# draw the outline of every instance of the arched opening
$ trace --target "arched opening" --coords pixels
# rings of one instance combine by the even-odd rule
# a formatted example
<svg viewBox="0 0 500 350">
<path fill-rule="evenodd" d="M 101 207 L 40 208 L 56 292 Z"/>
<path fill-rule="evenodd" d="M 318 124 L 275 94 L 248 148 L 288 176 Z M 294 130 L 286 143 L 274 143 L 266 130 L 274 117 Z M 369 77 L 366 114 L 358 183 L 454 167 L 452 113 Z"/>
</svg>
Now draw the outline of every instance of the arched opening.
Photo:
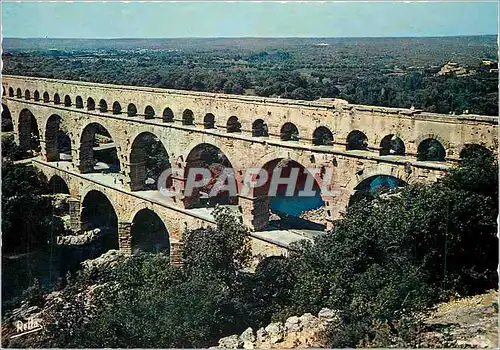
<svg viewBox="0 0 500 350">
<path fill-rule="evenodd" d="M 45 148 L 47 161 L 72 161 L 71 152 L 71 141 L 68 134 L 60 128 L 62 119 L 59 115 L 53 114 L 48 118 L 45 130 Z"/>
<path fill-rule="evenodd" d="M 211 113 L 209 113 L 205 115 L 204 120 L 204 129 L 214 129 L 215 127 L 215 116 Z"/>
<path fill-rule="evenodd" d="M 202 143 L 192 149 L 186 159 L 186 165 L 184 175 L 186 179 L 190 178 L 190 172 L 197 168 L 207 169 L 210 173 L 210 178 L 204 186 L 193 189 L 191 195 L 187 194 L 184 203 L 186 208 L 212 208 L 218 205 L 236 205 L 238 201 L 237 193 L 231 193 L 232 191 L 228 190 L 228 186 L 233 189 L 236 184 L 235 173 L 232 165 L 226 155 L 217 147 L 211 144 L 206 143 Z M 202 181 L 203 175 L 196 175 L 195 180 Z M 192 172 L 191 176 L 194 176 Z"/>
<path fill-rule="evenodd" d="M 187 109 L 183 112 L 182 119 L 182 125 L 194 125 L 194 115 L 192 111 L 188 109 Z"/>
<path fill-rule="evenodd" d="M 2 85 L 2 96 L 6 96 L 6 90 L 5 86 Z"/>
<path fill-rule="evenodd" d="M 158 180 L 163 171 L 171 168 L 170 159 L 168 154 L 162 142 L 153 133 L 145 132 L 138 135 L 133 141 L 130 156 L 130 185 L 132 191 L 143 190 L 153 190 L 158 188 Z M 172 184 L 167 184 L 167 189 Z"/>
<path fill-rule="evenodd" d="M 263 202 L 261 212 L 262 218 L 255 218 L 256 221 L 268 222 L 268 226 L 259 228 L 260 229 L 306 229 L 323 231 L 326 227 L 326 219 L 327 215 L 324 201 L 321 196 L 321 190 L 316 178 L 303 166 L 294 160 L 279 158 L 266 163 L 263 167 L 267 174 L 267 180 L 265 184 L 254 189 L 254 197 L 260 198 Z M 289 184 L 280 182 L 280 180 L 290 179 Z"/>
<path fill-rule="evenodd" d="M 61 177 L 57 175 L 53 175 L 50 179 L 48 183 L 49 185 L 49 191 L 53 194 L 57 194 L 57 193 L 70 195 L 68 194 L 70 194 L 69 188 L 65 180 Z"/>
<path fill-rule="evenodd" d="M 89 97 L 87 100 L 87 110 L 91 111 L 95 110 L 95 102 L 93 98 Z"/>
<path fill-rule="evenodd" d="M 461 159 L 485 156 L 490 156 L 493 152 L 489 149 L 482 145 L 478 144 L 466 144 L 460 153 L 460 157 Z"/>
<path fill-rule="evenodd" d="M 368 178 L 360 182 L 354 189 L 354 191 L 349 200 L 349 206 L 353 205 L 363 199 L 371 200 L 375 198 L 380 195 L 391 195 L 398 187 L 402 187 L 406 185 L 404 181 L 396 177 L 388 175 L 376 175 Z"/>
<path fill-rule="evenodd" d="M 61 102 L 59 94 L 55 93 L 54 96 L 54 101 L 53 99 L 54 104 L 58 105 L 62 103 Z"/>
<path fill-rule="evenodd" d="M 131 103 L 130 103 L 127 108 L 127 113 L 128 117 L 133 117 L 137 116 L 137 109 L 135 105 Z"/>
<path fill-rule="evenodd" d="M 405 154 L 405 146 L 403 141 L 398 137 L 392 134 L 386 136 L 381 140 L 380 147 L 380 154 L 381 156 L 390 155 L 401 155 L 401 156 Z"/>
<path fill-rule="evenodd" d="M 44 104 L 45 103 L 49 103 L 50 101 L 50 97 L 48 93 L 49 92 L 44 92 L 43 97 Z"/>
<path fill-rule="evenodd" d="M 145 118 L 146 119 L 154 119 L 155 117 L 155 111 L 152 106 L 147 105 L 144 112 Z"/>
<path fill-rule="evenodd" d="M 11 87 L 9 87 L 9 97 L 14 97 L 14 89 Z"/>
<path fill-rule="evenodd" d="M 30 100 L 31 99 L 30 92 L 27 88 L 25 91 L 25 95 L 24 95 L 26 100 Z"/>
<path fill-rule="evenodd" d="M 121 114 L 121 106 L 119 102 L 115 101 L 112 106 L 112 113 L 116 115 L 117 114 Z"/>
<path fill-rule="evenodd" d="M 228 120 L 226 125 L 227 131 L 228 133 L 241 132 L 241 124 L 236 116 L 231 116 Z"/>
<path fill-rule="evenodd" d="M 77 108 L 84 108 L 83 100 L 81 96 L 77 96 L 75 100 L 76 109 Z"/>
<path fill-rule="evenodd" d="M 102 98 L 99 102 L 99 111 L 102 113 L 106 113 L 108 111 L 108 107 L 107 102 L 103 99 Z"/>
<path fill-rule="evenodd" d="M 115 143 L 108 130 L 98 123 L 91 123 L 85 127 L 82 133 L 80 144 L 80 171 L 83 173 L 95 172 L 116 173 L 120 171 L 120 164 Z"/>
<path fill-rule="evenodd" d="M 69 95 L 65 95 L 64 100 L 64 106 L 67 107 L 71 107 L 72 105 L 72 101 L 70 96 Z"/>
<path fill-rule="evenodd" d="M 299 133 L 298 129 L 293 123 L 287 122 L 282 127 L 280 133 L 280 137 L 282 141 L 298 141 L 299 139 Z"/>
<path fill-rule="evenodd" d="M 36 119 L 32 113 L 28 109 L 24 109 L 20 112 L 18 129 L 19 135 L 19 144 L 20 148 L 24 151 L 31 151 L 32 155 L 38 154 L 41 150 L 40 143 L 40 138 L 39 131 Z"/>
<path fill-rule="evenodd" d="M 97 236 L 99 241 L 93 244 L 97 248 L 93 255 L 95 257 L 99 256 L 109 250 L 119 248 L 118 239 L 118 218 L 113 206 L 107 197 L 101 192 L 94 190 L 90 190 L 85 196 L 82 203 L 81 220 L 81 226 L 83 231 L 95 230 L 99 230 Z"/>
<path fill-rule="evenodd" d="M 16 92 L 17 99 L 18 98 L 22 98 L 22 92 L 20 88 L 18 88 Z"/>
<path fill-rule="evenodd" d="M 368 140 L 366 136 L 363 132 L 357 130 L 353 130 L 355 131 L 350 132 L 346 140 L 346 150 L 367 150 L 368 148 Z"/>
<path fill-rule="evenodd" d="M 5 104 L 1 104 L 2 108 L 1 117 L 1 131 L 4 132 L 10 132 L 14 131 L 12 117 L 10 111 L 6 105 Z"/>
<path fill-rule="evenodd" d="M 38 90 L 35 90 L 34 95 L 34 99 L 35 101 L 39 101 L 40 99 L 40 94 Z"/>
<path fill-rule="evenodd" d="M 169 108 L 168 107 L 164 109 L 163 112 L 162 116 L 163 122 L 174 122 L 174 116 L 173 111 Z"/>
<path fill-rule="evenodd" d="M 442 144 L 438 140 L 431 138 L 429 138 L 422 141 L 419 145 L 417 151 L 417 161 L 445 161 L 446 152 Z"/>
<path fill-rule="evenodd" d="M 266 123 L 265 123 L 263 119 L 258 119 L 253 122 L 252 127 L 252 136 L 255 137 L 267 137 L 269 136 L 268 131 L 268 127 Z"/>
<path fill-rule="evenodd" d="M 69 188 L 65 180 L 61 177 L 57 175 L 53 175 L 48 182 L 48 189 L 51 195 L 52 199 L 53 215 L 62 219 L 66 218 L 71 217 L 69 210 L 69 203 L 70 193 Z"/>
<path fill-rule="evenodd" d="M 313 145 L 320 146 L 318 145 L 332 146 L 333 144 L 333 135 L 331 131 L 327 128 L 323 126 L 319 126 L 321 127 L 316 128 L 314 132 L 313 133 Z"/>
<path fill-rule="evenodd" d="M 170 251 L 169 233 L 160 217 L 154 212 L 148 209 L 141 209 L 134 217 L 131 232 L 131 238 L 132 252 L 135 253 L 139 251 L 154 253 L 163 252 L 169 255 Z"/>
</svg>

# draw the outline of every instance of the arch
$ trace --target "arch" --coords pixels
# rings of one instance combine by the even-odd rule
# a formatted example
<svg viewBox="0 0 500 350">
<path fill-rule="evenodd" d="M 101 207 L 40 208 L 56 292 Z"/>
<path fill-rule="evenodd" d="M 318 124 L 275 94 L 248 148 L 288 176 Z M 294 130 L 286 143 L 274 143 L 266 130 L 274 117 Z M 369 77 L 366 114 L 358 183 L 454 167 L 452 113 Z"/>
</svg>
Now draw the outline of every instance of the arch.
<svg viewBox="0 0 500 350">
<path fill-rule="evenodd" d="M 399 187 L 405 186 L 407 183 L 396 176 L 384 174 L 374 175 L 367 177 L 358 183 L 350 197 L 348 207 L 358 202 L 363 199 L 372 200 L 377 196 L 383 193 L 390 193 L 394 190 Z"/>
<path fill-rule="evenodd" d="M 86 231 L 91 230 L 100 229 L 99 239 L 101 240 L 102 244 L 96 245 L 101 247 L 101 249 L 93 254 L 98 256 L 111 249 L 119 249 L 118 232 L 118 217 L 112 203 L 104 193 L 96 190 L 90 190 L 83 199 L 82 203 L 81 220 L 82 230 Z"/>
<path fill-rule="evenodd" d="M 137 116 L 137 110 L 136 106 L 132 103 L 130 103 L 127 108 L 127 113 L 128 117 L 133 117 Z"/>
<path fill-rule="evenodd" d="M 1 131 L 4 132 L 11 132 L 14 130 L 13 127 L 13 123 L 12 116 L 10 111 L 6 105 L 2 103 L 1 106 L 2 106 L 1 119 Z"/>
<path fill-rule="evenodd" d="M 99 123 L 91 123 L 86 125 L 81 134 L 80 145 L 80 172 L 84 173 L 95 172 L 108 172 L 115 173 L 120 171 L 120 164 L 115 144 L 113 139 L 107 129 Z"/>
<path fill-rule="evenodd" d="M 35 116 L 27 109 L 23 109 L 20 113 L 18 125 L 19 143 L 20 148 L 24 151 L 31 151 L 37 153 L 41 151 L 40 144 L 40 138 L 38 126 Z"/>
<path fill-rule="evenodd" d="M 40 99 L 40 94 L 38 90 L 35 90 L 34 95 L 34 101 L 39 101 Z"/>
<path fill-rule="evenodd" d="M 158 180 L 163 171 L 171 168 L 170 159 L 169 155 L 164 145 L 158 137 L 150 132 L 143 132 L 136 136 L 132 143 L 130 157 L 130 186 L 132 191 L 148 189 L 158 189 Z M 165 187 L 170 187 L 170 183 Z"/>
<path fill-rule="evenodd" d="M 207 113 L 204 118 L 204 129 L 214 129 L 215 127 L 215 116 L 211 113 Z"/>
<path fill-rule="evenodd" d="M 193 112 L 189 109 L 185 109 L 182 116 L 182 125 L 194 125 L 194 116 Z"/>
<path fill-rule="evenodd" d="M 367 150 L 368 148 L 368 139 L 366 135 L 361 131 L 357 130 L 352 130 L 348 135 L 346 139 L 346 150 Z"/>
<path fill-rule="evenodd" d="M 26 100 L 30 100 L 31 98 L 30 91 L 27 89 L 26 88 L 24 96 Z"/>
<path fill-rule="evenodd" d="M 120 103 L 118 101 L 114 101 L 116 102 L 113 102 L 112 109 L 112 113 L 115 114 L 121 114 L 121 108 L 122 110 Z"/>
<path fill-rule="evenodd" d="M 459 155 L 461 159 L 474 157 L 481 156 L 488 156 L 492 155 L 493 152 L 482 144 L 472 143 L 468 143 L 470 144 L 465 144 L 461 150 Z"/>
<path fill-rule="evenodd" d="M 282 127 L 280 131 L 280 136 L 281 140 L 286 141 L 298 141 L 299 139 L 299 132 L 297 127 L 293 123 L 289 122 L 286 122 Z"/>
<path fill-rule="evenodd" d="M 2 85 L 2 96 L 6 96 L 6 90 L 5 86 Z"/>
<path fill-rule="evenodd" d="M 333 139 L 333 134 L 328 128 L 323 126 L 319 126 L 314 130 L 313 135 L 313 145 L 317 145 L 315 146 L 321 145 L 332 146 L 334 138 Z"/>
<path fill-rule="evenodd" d="M 168 254 L 170 253 L 170 242 L 168 230 L 160 217 L 152 210 L 145 208 L 135 214 L 132 222 L 131 239 L 132 252 L 135 253 L 141 251 L 153 253 L 164 252 Z"/>
<path fill-rule="evenodd" d="M 269 136 L 268 131 L 268 127 L 264 120 L 262 119 L 256 119 L 252 124 L 252 136 L 255 137 L 267 137 Z"/>
<path fill-rule="evenodd" d="M 72 101 L 70 96 L 69 95 L 65 95 L 64 100 L 64 106 L 67 107 L 71 107 L 72 105 Z"/>
<path fill-rule="evenodd" d="M 9 95 L 8 93 L 9 97 L 14 97 L 14 89 L 11 87 L 9 87 Z"/>
<path fill-rule="evenodd" d="M 106 113 L 108 111 L 108 107 L 107 102 L 103 99 L 102 98 L 99 102 L 99 111 L 102 113 Z"/>
<path fill-rule="evenodd" d="M 144 112 L 145 118 L 146 119 L 154 119 L 155 117 L 155 111 L 153 107 L 149 105 L 147 106 L 146 107 Z"/>
<path fill-rule="evenodd" d="M 405 147 L 404 143 L 401 138 L 400 138 L 393 134 L 389 134 L 382 139 L 380 145 L 380 154 L 381 156 L 390 155 L 405 155 Z"/>
<path fill-rule="evenodd" d="M 48 183 L 49 187 L 49 191 L 53 194 L 57 193 L 70 194 L 69 187 L 66 182 L 63 178 L 57 175 L 53 175 L 50 179 Z"/>
<path fill-rule="evenodd" d="M 16 94 L 17 98 L 22 98 L 22 92 L 20 88 L 19 87 L 16 91 Z"/>
<path fill-rule="evenodd" d="M 226 126 L 227 131 L 228 133 L 241 132 L 241 124 L 236 116 L 231 116 L 228 120 Z"/>
<path fill-rule="evenodd" d="M 43 97 L 44 104 L 45 103 L 49 103 L 50 101 L 50 97 L 48 93 L 49 92 L 44 92 Z"/>
<path fill-rule="evenodd" d="M 236 205 L 238 200 L 237 193 L 237 186 L 236 175 L 233 166 L 224 152 L 218 147 L 209 143 L 202 143 L 195 146 L 189 153 L 186 158 L 184 172 L 184 178 L 188 180 L 191 169 L 196 168 L 200 168 L 207 169 L 210 173 L 210 178 L 207 184 L 199 188 L 194 188 L 192 193 L 185 193 L 184 204 L 186 208 L 213 207 L 217 205 Z M 232 190 L 226 189 L 228 185 Z M 225 189 L 223 185 L 227 185 Z M 233 189 L 235 193 L 231 193 Z M 200 174 L 197 178 L 202 176 Z"/>
<path fill-rule="evenodd" d="M 69 137 L 65 132 L 60 129 L 60 126 L 62 119 L 59 115 L 53 113 L 47 120 L 45 128 L 45 148 L 46 158 L 48 162 L 55 161 L 71 161 L 71 141 Z"/>
<path fill-rule="evenodd" d="M 60 97 L 58 93 L 56 93 L 54 94 L 54 98 L 53 100 L 54 104 L 58 105 L 62 103 L 61 102 Z"/>
<path fill-rule="evenodd" d="M 93 98 L 89 97 L 87 100 L 87 110 L 91 111 L 95 110 L 95 102 Z"/>
<path fill-rule="evenodd" d="M 163 122 L 174 122 L 174 116 L 173 111 L 169 108 L 168 107 L 163 110 L 162 117 Z"/>
<path fill-rule="evenodd" d="M 417 150 L 417 161 L 445 161 L 446 153 L 445 149 L 441 142 L 433 138 L 427 138 L 419 143 Z"/>
<path fill-rule="evenodd" d="M 76 109 L 77 108 L 84 108 L 83 100 L 81 96 L 77 96 L 75 100 Z"/>
</svg>

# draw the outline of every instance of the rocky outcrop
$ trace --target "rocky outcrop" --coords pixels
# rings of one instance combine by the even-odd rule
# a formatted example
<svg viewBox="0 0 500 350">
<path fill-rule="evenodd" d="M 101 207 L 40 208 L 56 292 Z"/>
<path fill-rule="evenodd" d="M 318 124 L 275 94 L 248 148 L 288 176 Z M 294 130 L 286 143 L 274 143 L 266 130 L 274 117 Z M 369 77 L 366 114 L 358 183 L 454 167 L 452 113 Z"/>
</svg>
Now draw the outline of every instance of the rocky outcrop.
<svg viewBox="0 0 500 350">
<path fill-rule="evenodd" d="M 297 348 L 327 347 L 324 334 L 328 327 L 337 327 L 341 325 L 342 320 L 338 311 L 324 308 L 319 312 L 317 316 L 307 313 L 299 317 L 295 316 L 290 317 L 284 322 L 273 322 L 266 326 L 255 331 L 251 328 L 247 328 L 241 335 L 233 335 L 220 339 L 218 348 L 227 349 L 240 349 Z"/>
<path fill-rule="evenodd" d="M 78 245 L 82 245 L 91 243 L 102 236 L 102 231 L 99 227 L 94 229 L 78 235 L 74 235 L 60 236 L 56 237 L 56 245 L 65 245 L 69 246 Z"/>
</svg>

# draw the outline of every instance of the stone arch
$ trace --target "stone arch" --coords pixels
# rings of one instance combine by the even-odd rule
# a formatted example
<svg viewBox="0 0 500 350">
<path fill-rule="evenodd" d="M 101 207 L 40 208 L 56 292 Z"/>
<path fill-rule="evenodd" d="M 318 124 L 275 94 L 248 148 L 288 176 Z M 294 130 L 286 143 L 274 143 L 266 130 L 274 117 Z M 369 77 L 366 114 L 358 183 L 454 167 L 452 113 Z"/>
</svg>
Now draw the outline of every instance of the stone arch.
<svg viewBox="0 0 500 350">
<path fill-rule="evenodd" d="M 44 92 L 43 97 L 43 102 L 45 103 L 49 103 L 50 101 L 50 97 L 48 93 L 49 92 Z"/>
<path fill-rule="evenodd" d="M 368 139 L 366 135 L 366 134 L 361 131 L 357 130 L 352 130 L 348 135 L 346 139 L 346 150 L 367 150 L 368 148 Z"/>
<path fill-rule="evenodd" d="M 53 175 L 48 182 L 49 187 L 49 191 L 54 194 L 57 193 L 70 194 L 69 186 L 68 185 L 64 179 L 58 175 Z"/>
<path fill-rule="evenodd" d="M 241 132 L 241 124 L 236 116 L 231 116 L 228 120 L 226 126 L 227 132 L 230 133 Z"/>
<path fill-rule="evenodd" d="M 211 113 L 207 113 L 204 118 L 204 129 L 214 129 L 215 127 L 215 116 Z"/>
<path fill-rule="evenodd" d="M 96 110 L 95 109 L 95 102 L 93 98 L 92 97 L 88 97 L 87 102 L 87 110 L 92 111 Z"/>
<path fill-rule="evenodd" d="M 262 119 L 256 119 L 252 124 L 252 136 L 255 137 L 268 137 L 269 135 L 268 131 L 268 127 L 264 120 Z"/>
<path fill-rule="evenodd" d="M 280 137 L 282 141 L 297 141 L 301 138 L 300 137 L 298 129 L 295 124 L 294 124 L 290 122 L 286 122 L 281 128 L 280 133 Z"/>
<path fill-rule="evenodd" d="M 144 113 L 145 119 L 154 119 L 155 117 L 155 111 L 153 107 L 149 105 L 145 107 Z"/>
<path fill-rule="evenodd" d="M 65 95 L 64 100 L 64 106 L 67 107 L 71 107 L 72 105 L 72 101 L 70 96 L 69 95 Z"/>
<path fill-rule="evenodd" d="M 56 114 L 52 114 L 47 120 L 45 128 L 45 149 L 46 159 L 48 162 L 55 161 L 63 161 L 61 160 L 71 161 L 71 141 L 67 133 L 63 132 L 60 128 L 62 120 L 60 116 Z"/>
<path fill-rule="evenodd" d="M 397 155 L 404 156 L 406 151 L 405 145 L 401 138 L 393 134 L 389 134 L 382 139 L 380 143 L 380 156 L 391 155 Z"/>
<path fill-rule="evenodd" d="M 105 99 L 101 99 L 99 102 L 99 110 L 101 113 L 105 113 L 108 112 L 108 107 L 107 103 Z"/>
<path fill-rule="evenodd" d="M 77 96 L 75 100 L 76 109 L 77 108 L 84 108 L 83 99 L 81 96 Z"/>
<path fill-rule="evenodd" d="M 165 122 L 174 122 L 174 116 L 173 112 L 170 108 L 166 107 L 163 111 L 162 116 L 162 121 Z"/>
<path fill-rule="evenodd" d="M 392 173 L 388 174 L 385 172 L 381 174 L 372 174 L 363 176 L 362 180 L 358 182 L 350 196 L 348 206 L 350 206 L 358 202 L 362 199 L 372 200 L 377 194 L 384 193 L 389 193 L 399 187 L 405 186 L 407 182 L 401 179 L 398 173 Z"/>
<path fill-rule="evenodd" d="M 6 96 L 6 90 L 5 86 L 2 85 L 2 96 Z"/>
<path fill-rule="evenodd" d="M 459 155 L 461 159 L 478 155 L 491 155 L 493 152 L 482 144 L 474 143 L 466 143 L 461 149 Z"/>
<path fill-rule="evenodd" d="M 54 98 L 53 100 L 54 104 L 58 105 L 62 103 L 61 102 L 60 97 L 58 93 L 56 93 L 54 94 Z"/>
<path fill-rule="evenodd" d="M 319 126 L 314 130 L 313 135 L 313 145 L 320 146 L 318 145 L 333 146 L 333 143 L 334 139 L 333 134 L 327 127 L 323 126 Z"/>
<path fill-rule="evenodd" d="M 149 132 L 142 132 L 133 139 L 130 154 L 130 187 L 132 191 L 148 189 L 154 189 L 158 188 L 158 180 L 162 172 L 171 168 L 170 157 L 163 142 L 154 134 Z M 165 187 L 170 187 L 171 183 L 167 183 Z M 154 182 L 150 181 L 148 186 L 147 180 L 154 180 Z"/>
<path fill-rule="evenodd" d="M 132 219 L 131 238 L 131 244 L 132 252 L 135 253 L 139 251 L 154 253 L 163 252 L 169 255 L 170 251 L 170 239 L 168 229 L 160 216 L 152 210 L 147 208 L 143 208 L 136 213 Z"/>
<path fill-rule="evenodd" d="M 121 108 L 122 110 L 120 103 L 118 101 L 114 101 L 116 102 L 113 102 L 112 109 L 112 113 L 116 115 L 117 114 L 121 114 Z"/>
<path fill-rule="evenodd" d="M 14 130 L 13 121 L 12 116 L 10 111 L 6 105 L 2 103 L 1 106 L 2 106 L 1 119 L 1 131 L 4 132 L 10 132 Z"/>
<path fill-rule="evenodd" d="M 40 99 L 40 94 L 38 90 L 35 90 L 34 93 L 34 101 L 39 101 Z"/>
<path fill-rule="evenodd" d="M 16 91 L 16 97 L 18 98 L 22 98 L 22 91 L 19 87 Z"/>
<path fill-rule="evenodd" d="M 80 145 L 79 163 L 80 173 L 87 173 L 99 171 L 102 172 L 120 172 L 120 164 L 114 139 L 106 128 L 100 124 L 94 122 L 86 125 L 81 134 Z"/>
<path fill-rule="evenodd" d="M 127 108 L 127 113 L 128 117 L 133 117 L 137 116 L 137 109 L 135 105 L 136 104 L 130 103 Z"/>
<path fill-rule="evenodd" d="M 24 109 L 20 112 L 18 126 L 19 144 L 20 148 L 25 151 L 33 151 L 37 153 L 41 151 L 40 144 L 40 135 L 37 121 L 35 117 L 29 109 Z"/>
<path fill-rule="evenodd" d="M 193 112 L 189 109 L 185 109 L 182 116 L 182 125 L 194 125 L 194 116 Z"/>
<path fill-rule="evenodd" d="M 27 89 L 26 88 L 24 96 L 26 100 L 30 100 L 31 98 L 30 91 Z"/>
<path fill-rule="evenodd" d="M 11 87 L 9 87 L 9 95 L 8 93 L 9 97 L 14 97 L 14 89 Z"/>
<path fill-rule="evenodd" d="M 446 161 L 446 152 L 444 147 L 441 142 L 434 138 L 427 138 L 420 142 L 417 149 L 417 161 Z"/>
</svg>

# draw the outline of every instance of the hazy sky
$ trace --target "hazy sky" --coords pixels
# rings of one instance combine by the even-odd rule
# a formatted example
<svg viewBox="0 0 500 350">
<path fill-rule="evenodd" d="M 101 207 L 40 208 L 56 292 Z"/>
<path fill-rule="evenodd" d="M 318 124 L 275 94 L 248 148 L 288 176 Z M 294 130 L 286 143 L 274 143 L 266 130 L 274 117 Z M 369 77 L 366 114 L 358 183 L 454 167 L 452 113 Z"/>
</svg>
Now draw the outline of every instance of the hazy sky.
<svg viewBox="0 0 500 350">
<path fill-rule="evenodd" d="M 110 2 L 104 3 L 67 3 L 3 2 L 2 15 L 3 37 L 91 38 L 115 38 L 210 37 L 301 37 L 434 36 L 496 34 L 498 30 L 498 2 L 474 2 L 444 2 L 428 3 L 389 2 L 295 3 L 243 2 L 231 3 L 217 2 L 137 3 Z"/>
</svg>

